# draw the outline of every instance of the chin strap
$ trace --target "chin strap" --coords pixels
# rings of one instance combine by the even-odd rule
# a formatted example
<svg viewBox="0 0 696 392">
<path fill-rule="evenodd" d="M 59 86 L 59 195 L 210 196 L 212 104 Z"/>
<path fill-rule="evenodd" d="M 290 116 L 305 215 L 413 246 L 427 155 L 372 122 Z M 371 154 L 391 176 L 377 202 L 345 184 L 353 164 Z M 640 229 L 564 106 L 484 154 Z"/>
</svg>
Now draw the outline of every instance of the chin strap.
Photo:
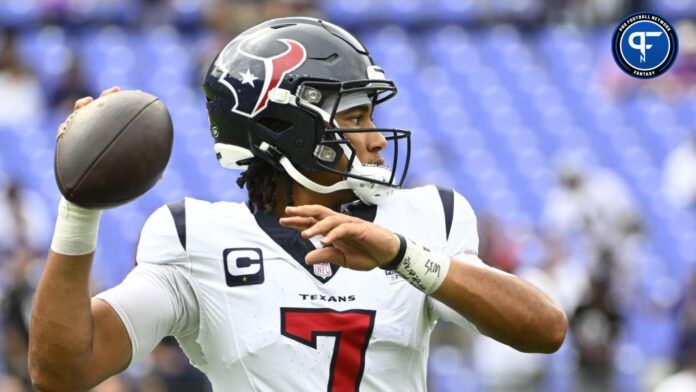
<svg viewBox="0 0 696 392">
<path fill-rule="evenodd" d="M 351 189 L 351 188 L 347 181 L 343 180 L 329 186 L 320 185 L 306 177 L 299 171 L 293 165 L 285 156 L 280 158 L 279 162 L 290 176 L 296 181 L 305 187 L 315 192 L 325 194 L 343 190 Z"/>
<path fill-rule="evenodd" d="M 326 194 L 349 189 L 353 191 L 359 199 L 368 204 L 377 204 L 386 197 L 392 194 L 395 188 L 377 184 L 362 180 L 349 177 L 329 186 L 320 185 L 308 178 L 299 171 L 294 166 L 287 157 L 283 156 L 278 159 L 279 163 L 294 180 L 308 189 L 317 193 Z M 382 168 L 372 167 L 367 167 L 360 164 L 351 173 L 363 175 L 369 178 L 373 178 L 385 181 L 389 175 L 389 171 Z M 267 143 L 262 143 L 260 149 L 268 148 Z"/>
<path fill-rule="evenodd" d="M 367 204 L 375 205 L 394 192 L 395 188 L 373 183 L 360 179 L 349 177 L 330 186 L 326 186 L 318 184 L 305 176 L 295 168 L 293 164 L 285 157 L 281 157 L 279 163 L 293 179 L 308 189 L 317 193 L 326 194 L 342 190 L 352 190 L 359 199 Z M 389 173 L 385 169 L 361 166 L 360 174 L 376 178 L 380 178 L 384 180 L 384 175 Z"/>
</svg>

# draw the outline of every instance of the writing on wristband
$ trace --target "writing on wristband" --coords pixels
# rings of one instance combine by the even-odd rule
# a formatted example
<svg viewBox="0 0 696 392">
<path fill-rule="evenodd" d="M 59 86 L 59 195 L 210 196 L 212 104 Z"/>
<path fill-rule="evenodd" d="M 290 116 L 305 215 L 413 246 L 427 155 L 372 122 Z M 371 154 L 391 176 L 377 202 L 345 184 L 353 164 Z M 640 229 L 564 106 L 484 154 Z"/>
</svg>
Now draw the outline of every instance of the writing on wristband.
<svg viewBox="0 0 696 392">
<path fill-rule="evenodd" d="M 406 280 L 415 287 L 429 295 L 438 289 L 444 280 L 450 267 L 450 259 L 448 256 L 434 252 L 405 238 L 397 233 L 400 241 L 400 249 L 396 258 L 386 265 L 383 269 L 394 269 Z"/>
</svg>

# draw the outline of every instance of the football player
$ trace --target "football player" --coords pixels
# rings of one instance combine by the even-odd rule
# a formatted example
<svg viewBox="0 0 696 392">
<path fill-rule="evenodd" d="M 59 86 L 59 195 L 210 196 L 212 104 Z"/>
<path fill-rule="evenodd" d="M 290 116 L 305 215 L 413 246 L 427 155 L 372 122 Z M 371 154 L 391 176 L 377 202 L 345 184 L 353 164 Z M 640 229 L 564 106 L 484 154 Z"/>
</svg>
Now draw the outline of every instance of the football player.
<svg viewBox="0 0 696 392">
<path fill-rule="evenodd" d="M 377 128 L 371 120 L 375 107 L 395 95 L 396 88 L 358 40 L 337 25 L 311 18 L 283 18 L 261 23 L 238 36 L 223 49 L 211 65 L 204 84 L 215 152 L 222 167 L 244 170 L 237 183 L 248 188 L 248 202 L 209 202 L 190 198 L 158 208 L 144 224 L 137 250 L 137 265 L 121 284 L 89 299 L 88 282 L 100 214 L 61 200 L 52 248 L 35 298 L 31 334 L 30 370 L 37 388 L 49 390 L 85 390 L 144 358 L 166 335 L 175 337 L 193 364 L 208 376 L 215 391 L 425 391 L 429 336 L 437 320 L 448 320 L 475 329 L 520 351 L 550 353 L 561 347 L 567 328 L 567 318 L 555 303 L 539 290 L 515 276 L 487 267 L 477 256 L 478 239 L 474 212 L 464 197 L 452 190 L 429 186 L 401 190 L 410 154 L 410 133 L 406 130 Z M 92 101 L 88 98 L 78 102 L 78 108 Z"/>
</svg>

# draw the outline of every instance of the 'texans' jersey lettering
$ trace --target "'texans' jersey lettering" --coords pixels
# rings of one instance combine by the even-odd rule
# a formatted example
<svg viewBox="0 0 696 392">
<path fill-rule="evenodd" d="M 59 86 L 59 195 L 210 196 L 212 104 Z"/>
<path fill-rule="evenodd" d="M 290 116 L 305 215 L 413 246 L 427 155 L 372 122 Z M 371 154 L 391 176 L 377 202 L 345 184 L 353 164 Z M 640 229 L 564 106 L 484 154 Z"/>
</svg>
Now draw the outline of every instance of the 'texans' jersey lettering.
<svg viewBox="0 0 696 392">
<path fill-rule="evenodd" d="M 381 270 L 355 271 L 330 265 L 316 271 L 302 263 L 304 255 L 318 244 L 318 239 L 304 240 L 296 231 L 279 226 L 276 218 L 243 203 L 211 203 L 187 198 L 183 204 L 161 208 L 152 215 L 143 229 L 137 255 L 138 265 L 123 284 L 98 296 L 113 306 L 124 320 L 133 344 L 133 362 L 145 357 L 162 336 L 175 335 L 193 364 L 209 376 L 215 391 L 425 391 L 429 335 L 437 319 L 443 318 L 464 324 L 464 320 L 450 309 L 428 297 L 395 274 Z M 457 193 L 429 186 L 397 192 L 377 208 L 356 204 L 349 209 L 350 213 L 399 233 L 434 251 L 454 256 L 466 252 L 475 252 L 478 244 L 474 214 L 466 200 Z M 142 292 L 152 285 L 151 299 L 142 298 Z M 147 302 L 162 303 L 156 308 Z"/>
</svg>

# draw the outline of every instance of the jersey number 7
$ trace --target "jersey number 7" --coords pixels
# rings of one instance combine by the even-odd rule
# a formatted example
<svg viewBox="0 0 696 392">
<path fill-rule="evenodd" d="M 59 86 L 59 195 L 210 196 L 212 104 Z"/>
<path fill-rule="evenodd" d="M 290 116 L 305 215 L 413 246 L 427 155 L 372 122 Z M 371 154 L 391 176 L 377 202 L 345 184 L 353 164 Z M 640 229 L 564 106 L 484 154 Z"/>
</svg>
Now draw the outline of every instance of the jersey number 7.
<svg viewBox="0 0 696 392">
<path fill-rule="evenodd" d="M 372 310 L 364 310 L 360 309 L 341 311 L 324 308 L 319 309 L 311 308 L 281 308 L 281 334 L 300 343 L 313 348 L 317 349 L 317 336 L 335 336 L 335 343 L 328 378 L 327 392 L 348 392 L 358 391 L 365 366 L 365 355 L 373 329 L 376 311 Z"/>
</svg>

